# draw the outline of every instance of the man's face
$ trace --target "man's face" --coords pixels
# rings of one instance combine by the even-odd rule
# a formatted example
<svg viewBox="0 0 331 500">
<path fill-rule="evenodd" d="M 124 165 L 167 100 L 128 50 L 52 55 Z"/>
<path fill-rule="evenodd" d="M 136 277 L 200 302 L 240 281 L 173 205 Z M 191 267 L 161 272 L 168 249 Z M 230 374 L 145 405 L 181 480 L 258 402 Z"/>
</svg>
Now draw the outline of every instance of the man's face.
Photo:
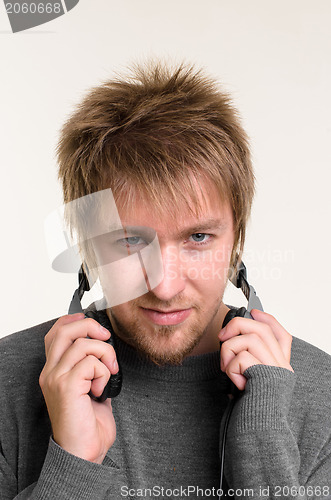
<svg viewBox="0 0 331 500">
<path fill-rule="evenodd" d="M 201 213 L 194 215 L 186 209 L 178 210 L 177 217 L 165 216 L 160 218 L 153 214 L 153 208 L 141 199 L 132 211 L 124 210 L 117 204 L 123 227 L 132 226 L 153 228 L 158 237 L 162 259 L 164 275 L 162 281 L 152 290 L 131 301 L 111 307 L 108 312 L 116 333 L 126 342 L 145 354 L 156 363 L 180 363 L 185 356 L 215 350 L 218 346 L 217 334 L 220 330 L 227 308 L 221 303 L 227 280 L 229 264 L 234 240 L 233 218 L 229 204 L 221 204 L 218 194 L 214 186 L 207 182 L 203 187 L 205 199 L 202 203 Z M 131 234 L 125 241 L 128 248 L 134 249 L 136 245 L 141 245 L 140 238 Z"/>
</svg>

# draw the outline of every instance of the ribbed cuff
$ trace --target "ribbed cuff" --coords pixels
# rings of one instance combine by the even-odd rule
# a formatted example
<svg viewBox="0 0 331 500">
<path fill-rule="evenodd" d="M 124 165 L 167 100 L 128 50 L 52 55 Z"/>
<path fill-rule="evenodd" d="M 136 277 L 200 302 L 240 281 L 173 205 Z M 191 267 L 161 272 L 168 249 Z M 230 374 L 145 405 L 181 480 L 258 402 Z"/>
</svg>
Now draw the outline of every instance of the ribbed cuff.
<svg viewBox="0 0 331 500">
<path fill-rule="evenodd" d="M 40 476 L 33 497 L 37 500 L 88 500 L 103 499 L 113 480 L 112 475 L 116 470 L 116 465 L 110 461 L 107 462 L 107 466 L 97 464 L 84 460 L 69 453 L 64 450 L 51 439 L 48 450 Z"/>
<path fill-rule="evenodd" d="M 288 369 L 265 365 L 254 365 L 246 370 L 244 374 L 247 379 L 245 390 L 243 394 L 235 406 L 233 418 L 236 420 L 235 433 L 241 433 L 253 430 L 279 430 L 287 428 L 287 416 L 296 379 L 296 375 Z"/>
</svg>

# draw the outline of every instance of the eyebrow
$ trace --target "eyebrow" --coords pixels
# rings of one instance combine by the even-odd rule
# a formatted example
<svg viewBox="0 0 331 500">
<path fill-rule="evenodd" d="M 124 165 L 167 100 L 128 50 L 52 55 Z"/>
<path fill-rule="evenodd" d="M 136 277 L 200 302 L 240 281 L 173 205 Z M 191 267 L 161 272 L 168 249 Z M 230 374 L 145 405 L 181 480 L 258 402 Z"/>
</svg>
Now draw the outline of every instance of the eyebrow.
<svg viewBox="0 0 331 500">
<path fill-rule="evenodd" d="M 219 230 L 224 231 L 228 227 L 228 223 L 224 219 L 214 218 L 208 218 L 208 219 L 200 221 L 196 224 L 180 229 L 178 233 L 176 233 L 176 237 L 181 238 L 185 237 L 188 235 L 195 234 L 201 232 L 201 233 L 212 230 L 215 231 Z M 107 228 L 107 231 L 112 232 L 119 232 L 123 231 L 134 234 L 133 233 L 139 230 L 153 230 L 157 232 L 154 228 L 151 228 L 146 226 L 130 225 L 123 222 L 122 226 L 117 223 L 110 224 Z"/>
<path fill-rule="evenodd" d="M 210 218 L 203 221 L 199 221 L 196 225 L 185 228 L 181 230 L 178 235 L 179 237 L 183 237 L 189 234 L 195 234 L 200 232 L 202 233 L 206 231 L 213 230 L 213 231 L 218 230 L 224 230 L 228 227 L 228 223 L 224 219 Z"/>
</svg>

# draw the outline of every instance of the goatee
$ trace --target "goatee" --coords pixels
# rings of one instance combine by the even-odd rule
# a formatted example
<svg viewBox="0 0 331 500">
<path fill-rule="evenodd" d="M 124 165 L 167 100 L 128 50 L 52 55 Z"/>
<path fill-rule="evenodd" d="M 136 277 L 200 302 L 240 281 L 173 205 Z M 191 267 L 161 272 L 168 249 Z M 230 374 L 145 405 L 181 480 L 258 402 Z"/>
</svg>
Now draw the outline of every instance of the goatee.
<svg viewBox="0 0 331 500">
<path fill-rule="evenodd" d="M 131 321 L 128 327 L 118 320 L 112 310 L 110 317 L 115 330 L 120 338 L 125 342 L 133 347 L 144 357 L 156 364 L 162 366 L 167 364 L 174 365 L 180 365 L 186 356 L 188 356 L 199 343 L 205 331 L 199 326 L 197 321 L 190 326 L 185 333 L 185 344 L 181 343 L 178 347 L 167 348 L 162 348 L 162 344 L 171 343 L 171 338 L 175 336 L 178 329 L 178 325 L 156 325 L 152 327 L 152 332 L 147 335 L 144 329 L 137 320 Z"/>
</svg>

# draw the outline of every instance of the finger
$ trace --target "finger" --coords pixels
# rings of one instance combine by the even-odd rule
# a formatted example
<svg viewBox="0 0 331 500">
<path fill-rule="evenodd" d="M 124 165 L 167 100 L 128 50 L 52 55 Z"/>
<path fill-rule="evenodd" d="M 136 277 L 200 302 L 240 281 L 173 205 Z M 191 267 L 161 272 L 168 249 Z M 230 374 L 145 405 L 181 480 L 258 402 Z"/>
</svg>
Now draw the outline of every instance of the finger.
<svg viewBox="0 0 331 500">
<path fill-rule="evenodd" d="M 72 394 L 79 395 L 87 395 L 91 390 L 96 397 L 101 395 L 110 377 L 110 373 L 106 366 L 93 355 L 89 355 L 82 360 L 66 375 L 66 379 L 68 395 Z"/>
<path fill-rule="evenodd" d="M 118 373 L 118 367 L 115 350 L 110 344 L 96 340 L 84 338 L 79 338 L 74 342 L 70 348 L 66 350 L 59 362 L 55 365 L 58 376 L 60 376 L 70 371 L 81 361 L 86 357 L 93 356 L 104 364 L 112 374 Z M 51 370 L 51 365 L 49 365 L 49 369 Z"/>
<path fill-rule="evenodd" d="M 221 330 L 219 337 L 222 343 L 226 341 L 239 335 L 246 336 L 246 335 L 255 334 L 261 338 L 265 344 L 269 346 L 270 351 L 274 353 L 275 357 L 279 358 L 285 356 L 270 326 L 255 320 L 246 318 L 239 317 L 235 317 L 229 322 L 225 328 Z"/>
<path fill-rule="evenodd" d="M 252 354 L 247 351 L 241 351 L 238 355 L 231 360 L 226 369 L 226 373 L 239 390 L 244 390 L 247 380 L 243 374 L 245 370 L 252 366 L 256 365 L 261 364 Z"/>
<path fill-rule="evenodd" d="M 79 320 L 69 324 L 61 325 L 56 332 L 46 354 L 48 367 L 49 366 L 51 370 L 59 361 L 68 348 L 79 338 L 86 338 L 87 336 L 94 339 L 103 340 L 107 340 L 110 336 L 110 332 L 104 328 L 96 321 L 90 318 L 85 319 Z"/>
<path fill-rule="evenodd" d="M 234 337 L 223 343 L 221 347 L 221 368 L 226 371 L 227 367 L 236 356 L 243 351 L 247 351 L 257 360 L 262 364 L 274 366 L 287 366 L 287 363 L 281 352 L 281 358 L 277 359 L 274 354 L 269 348 L 267 344 L 263 342 L 259 336 L 254 333 L 241 336 Z"/>
<path fill-rule="evenodd" d="M 51 344 L 56 333 L 59 328 L 67 324 L 69 324 L 76 321 L 81 320 L 85 317 L 83 313 L 75 313 L 77 314 L 66 315 L 59 318 L 48 332 L 45 337 L 44 342 L 45 340 L 45 344 L 46 356 L 50 345 Z"/>
<path fill-rule="evenodd" d="M 281 348 L 286 358 L 289 362 L 290 360 L 291 347 L 292 341 L 292 337 L 290 333 L 271 315 L 257 309 L 252 309 L 251 314 L 255 320 L 263 323 L 268 325 L 271 329 Z"/>
</svg>

